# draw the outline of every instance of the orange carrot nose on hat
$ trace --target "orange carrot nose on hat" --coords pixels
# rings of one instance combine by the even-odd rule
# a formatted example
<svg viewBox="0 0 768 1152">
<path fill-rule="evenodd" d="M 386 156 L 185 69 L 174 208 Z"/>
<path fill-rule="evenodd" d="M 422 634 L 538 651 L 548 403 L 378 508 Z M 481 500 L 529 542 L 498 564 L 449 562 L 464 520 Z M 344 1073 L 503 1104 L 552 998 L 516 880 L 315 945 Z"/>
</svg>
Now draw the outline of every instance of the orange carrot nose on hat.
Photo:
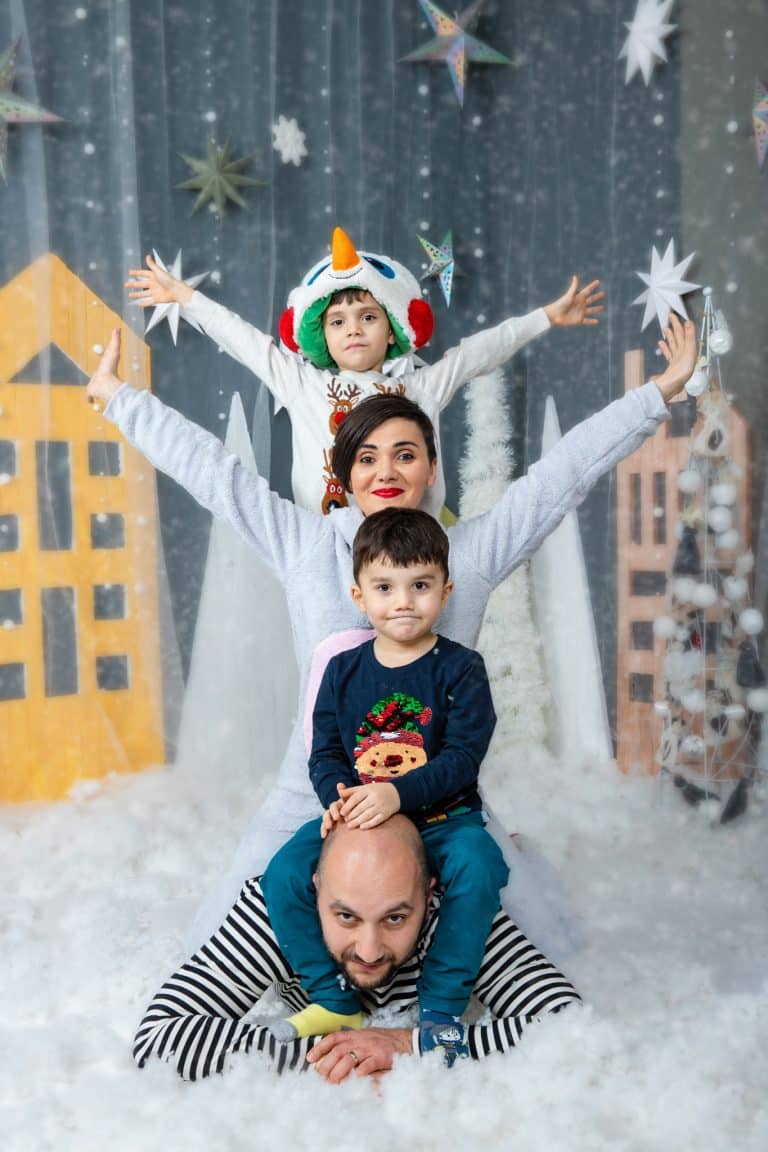
<svg viewBox="0 0 768 1152">
<path fill-rule="evenodd" d="M 356 250 L 349 236 L 338 226 L 333 233 L 331 254 L 313 266 L 299 285 L 289 295 L 288 306 L 280 318 L 279 331 L 282 341 L 293 351 L 299 351 L 317 367 L 334 369 L 336 365 L 328 351 L 321 319 L 333 293 L 346 289 L 356 289 L 368 292 L 387 312 L 395 342 L 388 349 L 387 358 L 400 356 L 423 346 L 431 337 L 434 325 L 432 307 L 422 298 L 417 280 L 403 265 L 387 257 Z"/>
</svg>

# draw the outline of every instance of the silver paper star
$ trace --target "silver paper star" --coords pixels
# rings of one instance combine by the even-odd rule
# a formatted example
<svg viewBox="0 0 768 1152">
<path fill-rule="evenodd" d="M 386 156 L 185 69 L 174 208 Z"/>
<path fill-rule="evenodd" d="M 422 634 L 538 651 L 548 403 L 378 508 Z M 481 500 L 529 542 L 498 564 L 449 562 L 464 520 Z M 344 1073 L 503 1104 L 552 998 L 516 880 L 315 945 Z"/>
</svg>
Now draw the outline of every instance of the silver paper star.
<svg viewBox="0 0 768 1152">
<path fill-rule="evenodd" d="M 145 329 L 145 335 L 163 320 L 167 320 L 171 333 L 174 346 L 177 342 L 180 314 L 180 305 L 175 302 L 156 305 Z M 157 265 L 176 279 L 181 280 L 192 288 L 196 288 L 210 273 L 205 272 L 186 279 L 182 277 L 182 252 L 180 248 L 172 265 L 168 268 L 153 248 L 153 256 Z M 188 323 L 197 330 L 202 331 L 199 325 L 192 317 L 185 317 Z"/>
<path fill-rule="evenodd" d="M 450 306 L 453 277 L 455 273 L 455 263 L 453 251 L 452 233 L 449 229 L 440 245 L 435 245 L 421 236 L 417 237 L 430 259 L 430 264 L 421 279 L 429 278 L 433 276 L 437 278 L 447 306 Z"/>
<path fill-rule="evenodd" d="M 646 85 L 648 85 L 657 60 L 666 61 L 667 57 L 664 39 L 674 31 L 677 26 L 666 22 L 675 0 L 638 0 L 633 21 L 624 23 L 628 30 L 628 35 L 620 52 L 619 59 L 626 58 L 627 62 L 625 84 L 638 72 L 642 73 Z"/>
<path fill-rule="evenodd" d="M 636 273 L 648 288 L 634 300 L 633 304 L 645 303 L 645 311 L 642 324 L 643 331 L 656 314 L 662 329 L 666 326 L 670 311 L 674 311 L 683 318 L 687 318 L 687 313 L 681 296 L 701 286 L 683 279 L 688 268 L 696 253 L 692 253 L 676 264 L 674 242 L 671 238 L 662 258 L 654 245 L 652 251 L 650 273 Z"/>
</svg>

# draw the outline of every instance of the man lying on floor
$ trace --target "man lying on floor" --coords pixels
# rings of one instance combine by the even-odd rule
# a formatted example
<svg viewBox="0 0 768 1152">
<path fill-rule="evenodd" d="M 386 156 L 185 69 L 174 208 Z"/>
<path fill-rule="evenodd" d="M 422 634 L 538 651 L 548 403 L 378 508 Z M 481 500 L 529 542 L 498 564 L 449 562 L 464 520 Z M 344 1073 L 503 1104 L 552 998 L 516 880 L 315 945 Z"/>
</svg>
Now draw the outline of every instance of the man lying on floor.
<svg viewBox="0 0 768 1152">
<path fill-rule="evenodd" d="M 136 1033 L 133 1054 L 141 1068 L 152 1055 L 174 1063 L 183 1078 L 193 1080 L 224 1070 L 233 1053 L 259 1053 L 280 1071 L 313 1065 L 325 1079 L 337 1083 L 351 1074 L 374 1075 L 391 1069 L 396 1055 L 419 1055 L 418 1028 L 372 1027 L 280 1043 L 270 1030 L 267 1019 L 246 1017 L 267 990 L 274 987 L 293 1011 L 299 1011 L 309 1003 L 296 974 L 289 968 L 271 926 L 258 878 L 247 882 L 220 929 L 156 992 Z M 356 831 L 341 824 L 325 839 L 315 878 L 319 919 L 328 951 L 338 966 L 340 978 L 356 988 L 368 1013 L 386 1007 L 407 1011 L 416 1005 L 422 963 L 429 949 L 440 914 L 440 890 L 428 873 L 423 843 L 410 819 L 398 814 L 376 828 Z M 489 1022 L 463 1025 L 461 1037 L 449 1037 L 447 1046 L 476 1060 L 517 1046 L 529 1024 L 580 999 L 573 986 L 528 940 L 501 908 L 493 923 L 474 990 L 475 997 L 492 1014 Z"/>
</svg>

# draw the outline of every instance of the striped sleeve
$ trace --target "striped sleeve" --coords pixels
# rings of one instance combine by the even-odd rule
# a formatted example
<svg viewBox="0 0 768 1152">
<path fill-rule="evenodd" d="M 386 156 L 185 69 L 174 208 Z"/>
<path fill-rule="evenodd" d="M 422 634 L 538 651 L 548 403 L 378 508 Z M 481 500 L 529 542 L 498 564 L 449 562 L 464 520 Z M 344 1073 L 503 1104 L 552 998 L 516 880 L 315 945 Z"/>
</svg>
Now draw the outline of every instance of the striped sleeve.
<svg viewBox="0 0 768 1152">
<path fill-rule="evenodd" d="M 556 1012 L 574 1003 L 581 1003 L 581 998 L 571 983 L 527 938 L 505 912 L 499 910 L 494 921 L 487 942 L 482 965 L 474 989 L 475 996 L 491 1012 L 493 1019 L 489 1022 L 470 1025 L 468 1029 L 468 1045 L 472 1059 L 481 1059 L 492 1053 L 505 1052 L 519 1043 L 529 1025 L 549 1013 Z"/>
<path fill-rule="evenodd" d="M 248 880 L 221 927 L 200 950 L 162 985 L 146 1010 L 135 1037 L 133 1055 L 140 1068 L 151 1055 L 174 1064 L 182 1078 L 193 1081 L 224 1070 L 232 1053 L 259 1051 L 279 1071 L 303 1066 L 313 1039 L 304 1039 L 288 1044 L 279 1043 L 265 1027 L 243 1019 L 268 988 L 277 984 L 284 998 L 295 1008 L 302 1008 L 306 1002 L 278 946 L 267 917 L 265 904 L 258 881 Z"/>
</svg>

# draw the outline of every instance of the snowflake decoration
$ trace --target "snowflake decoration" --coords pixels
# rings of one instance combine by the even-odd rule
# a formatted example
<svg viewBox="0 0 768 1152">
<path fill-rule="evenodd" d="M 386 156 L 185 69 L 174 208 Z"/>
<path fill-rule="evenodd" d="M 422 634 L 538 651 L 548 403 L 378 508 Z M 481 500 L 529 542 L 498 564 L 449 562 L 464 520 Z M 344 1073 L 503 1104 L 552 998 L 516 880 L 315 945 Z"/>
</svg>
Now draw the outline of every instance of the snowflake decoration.
<svg viewBox="0 0 768 1152">
<path fill-rule="evenodd" d="M 289 119 L 281 115 L 271 129 L 273 137 L 273 149 L 279 152 L 281 160 L 284 164 L 292 163 L 299 167 L 303 158 L 308 154 L 305 145 L 305 134 L 299 127 L 295 118 Z"/>
<path fill-rule="evenodd" d="M 242 208 L 247 208 L 246 202 L 240 194 L 237 188 L 249 186 L 265 186 L 265 182 L 244 175 L 243 171 L 251 162 L 252 157 L 248 156 L 236 160 L 230 159 L 228 141 L 220 148 L 211 138 L 207 145 L 207 152 L 205 158 L 197 158 L 182 154 L 184 160 L 196 174 L 192 178 L 176 185 L 176 188 L 198 190 L 199 194 L 192 209 L 193 213 L 206 203 L 213 204 L 219 217 L 223 216 L 227 200 L 231 200 Z"/>
<path fill-rule="evenodd" d="M 695 253 L 689 255 L 676 264 L 674 242 L 671 238 L 663 257 L 660 257 L 655 245 L 652 250 L 650 273 L 636 273 L 648 287 L 632 303 L 646 305 L 641 329 L 644 330 L 656 314 L 662 329 L 667 325 L 670 311 L 674 311 L 683 318 L 688 318 L 681 296 L 701 286 L 683 279 Z"/>
<path fill-rule="evenodd" d="M 145 329 L 145 335 L 165 318 L 168 322 L 174 346 L 177 342 L 180 313 L 180 305 L 174 302 L 156 305 Z M 178 280 L 182 280 L 182 253 L 181 248 L 169 269 L 153 248 L 154 259 L 158 266 Z M 183 280 L 189 287 L 196 288 L 209 273 L 205 272 Z M 200 327 L 194 319 L 187 317 L 188 322 L 197 330 L 201 331 Z"/>
<path fill-rule="evenodd" d="M 674 31 L 677 26 L 666 22 L 675 0 L 638 0 L 637 6 L 633 20 L 625 24 L 628 30 L 628 35 L 620 52 L 619 59 L 626 57 L 627 62 L 625 84 L 627 84 L 637 72 L 641 72 L 646 85 L 650 83 L 651 75 L 657 60 L 666 61 L 667 57 L 664 39 Z"/>
<path fill-rule="evenodd" d="M 35 122 L 58 122 L 61 118 L 15 95 L 11 91 L 13 85 L 19 44 L 18 40 L 0 54 L 0 177 L 6 182 L 5 163 L 7 144 L 7 127 L 8 123 Z"/>
<path fill-rule="evenodd" d="M 418 237 L 419 241 L 430 259 L 430 264 L 421 279 L 436 277 L 439 283 L 447 306 L 450 306 L 452 285 L 455 269 L 455 263 L 453 251 L 452 231 L 449 230 L 440 245 L 436 245 L 422 237 Z"/>
</svg>

